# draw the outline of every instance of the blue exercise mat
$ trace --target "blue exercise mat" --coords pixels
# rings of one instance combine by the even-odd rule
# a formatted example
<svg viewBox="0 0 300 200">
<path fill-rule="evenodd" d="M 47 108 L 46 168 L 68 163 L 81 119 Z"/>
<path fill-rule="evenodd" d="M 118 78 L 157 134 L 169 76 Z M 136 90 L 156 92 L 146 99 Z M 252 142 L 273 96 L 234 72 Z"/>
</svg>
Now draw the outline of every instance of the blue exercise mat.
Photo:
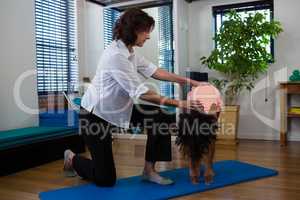
<svg viewBox="0 0 300 200">
<path fill-rule="evenodd" d="M 274 170 L 253 165 L 237 161 L 227 161 L 222 161 L 214 163 L 214 168 L 216 175 L 214 179 L 214 183 L 205 186 L 203 179 L 200 184 L 196 185 L 190 183 L 188 169 L 184 168 L 167 171 L 160 173 L 164 176 L 169 177 L 177 182 L 173 185 L 167 186 L 162 186 L 155 184 L 141 181 L 141 176 L 136 176 L 127 178 L 119 179 L 115 187 L 107 188 L 98 187 L 93 184 L 87 184 L 79 186 L 61 189 L 40 193 L 40 199 L 43 200 L 110 200 L 142 200 L 167 199 L 186 195 L 205 191 L 239 183 L 252 180 L 278 175 L 278 172 Z"/>
</svg>

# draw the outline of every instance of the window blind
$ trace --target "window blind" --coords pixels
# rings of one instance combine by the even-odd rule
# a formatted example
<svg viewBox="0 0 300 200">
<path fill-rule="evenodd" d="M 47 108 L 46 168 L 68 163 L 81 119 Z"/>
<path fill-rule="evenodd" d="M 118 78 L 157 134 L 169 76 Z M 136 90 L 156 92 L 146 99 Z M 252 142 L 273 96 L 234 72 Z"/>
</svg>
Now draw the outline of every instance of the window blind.
<svg viewBox="0 0 300 200">
<path fill-rule="evenodd" d="M 104 9 L 103 15 L 104 29 L 104 48 L 105 48 L 110 45 L 113 39 L 113 28 L 115 23 L 119 17 L 120 16 L 120 12 L 116 10 L 112 9 Z"/>
<path fill-rule="evenodd" d="M 159 39 L 158 45 L 159 49 L 159 67 L 169 72 L 174 72 L 174 58 L 173 37 L 173 24 L 172 9 L 172 5 L 165 5 L 167 6 L 162 6 L 158 7 L 158 17 Z M 161 81 L 160 84 L 160 91 L 161 95 L 166 96 L 170 98 L 174 98 L 174 87 L 173 83 Z"/>
<path fill-rule="evenodd" d="M 39 93 L 58 92 L 66 91 L 71 92 L 78 90 L 78 76 L 77 47 L 77 43 L 75 9 L 76 5 L 74 0 L 35 0 L 35 14 L 36 36 L 36 46 L 37 68 L 37 79 L 38 91 Z"/>
</svg>

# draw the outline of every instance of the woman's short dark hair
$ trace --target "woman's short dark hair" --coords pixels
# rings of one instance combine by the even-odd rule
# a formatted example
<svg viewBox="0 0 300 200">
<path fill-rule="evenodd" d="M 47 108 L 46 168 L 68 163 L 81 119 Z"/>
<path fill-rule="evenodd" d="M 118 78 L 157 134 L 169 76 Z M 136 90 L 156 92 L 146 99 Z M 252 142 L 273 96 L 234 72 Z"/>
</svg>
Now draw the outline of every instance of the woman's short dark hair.
<svg viewBox="0 0 300 200">
<path fill-rule="evenodd" d="M 136 41 L 138 32 L 149 31 L 154 27 L 155 23 L 154 19 L 145 12 L 141 10 L 136 8 L 132 8 L 124 12 L 115 24 L 113 31 L 113 39 L 116 40 L 120 39 L 127 45 L 133 45 Z"/>
</svg>

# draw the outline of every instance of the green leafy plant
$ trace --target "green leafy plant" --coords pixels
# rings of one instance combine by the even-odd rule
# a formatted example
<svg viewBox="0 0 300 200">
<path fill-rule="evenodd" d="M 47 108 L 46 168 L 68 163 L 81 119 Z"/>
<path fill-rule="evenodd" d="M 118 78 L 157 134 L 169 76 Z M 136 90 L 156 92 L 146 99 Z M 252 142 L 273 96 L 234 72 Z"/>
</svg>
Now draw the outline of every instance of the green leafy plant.
<svg viewBox="0 0 300 200">
<path fill-rule="evenodd" d="M 231 11 L 227 14 L 228 20 L 224 21 L 219 31 L 213 39 L 216 43 L 217 47 L 211 53 L 208 57 L 203 57 L 199 60 L 210 69 L 218 71 L 223 75 L 224 79 L 216 79 L 212 81 L 216 86 L 224 92 L 225 96 L 225 105 L 232 105 L 236 104 L 237 98 L 242 90 L 246 89 L 249 91 L 254 88 L 254 84 L 259 75 L 267 70 L 269 63 L 273 61 L 272 55 L 267 51 L 267 47 L 270 42 L 270 38 L 274 38 L 278 36 L 279 33 L 283 31 L 280 22 L 272 20 L 273 21 L 268 22 L 265 15 L 260 13 L 250 14 L 243 18 L 240 14 L 235 11 Z"/>
</svg>

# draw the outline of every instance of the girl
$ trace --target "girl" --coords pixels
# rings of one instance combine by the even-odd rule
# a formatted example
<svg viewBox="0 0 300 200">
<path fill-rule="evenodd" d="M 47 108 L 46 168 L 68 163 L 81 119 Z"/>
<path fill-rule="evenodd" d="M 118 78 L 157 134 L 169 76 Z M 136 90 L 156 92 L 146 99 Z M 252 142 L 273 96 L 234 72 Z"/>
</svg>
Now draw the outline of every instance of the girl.
<svg viewBox="0 0 300 200">
<path fill-rule="evenodd" d="M 196 99 L 200 100 L 203 105 L 202 109 L 198 111 L 193 110 L 191 111 L 186 111 L 180 114 L 180 118 L 178 126 L 179 130 L 178 136 L 176 142 L 179 148 L 183 155 L 189 159 L 189 171 L 191 182 L 195 184 L 199 183 L 200 173 L 200 166 L 203 161 L 205 165 L 205 171 L 204 175 L 205 183 L 208 184 L 212 182 L 214 174 L 212 166 L 213 162 L 215 147 L 217 124 L 218 119 L 222 102 L 220 94 L 217 89 L 210 85 L 204 86 L 199 86 L 191 91 L 188 95 L 188 100 Z"/>
</svg>

